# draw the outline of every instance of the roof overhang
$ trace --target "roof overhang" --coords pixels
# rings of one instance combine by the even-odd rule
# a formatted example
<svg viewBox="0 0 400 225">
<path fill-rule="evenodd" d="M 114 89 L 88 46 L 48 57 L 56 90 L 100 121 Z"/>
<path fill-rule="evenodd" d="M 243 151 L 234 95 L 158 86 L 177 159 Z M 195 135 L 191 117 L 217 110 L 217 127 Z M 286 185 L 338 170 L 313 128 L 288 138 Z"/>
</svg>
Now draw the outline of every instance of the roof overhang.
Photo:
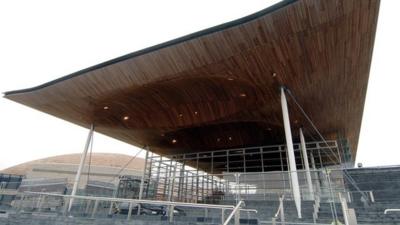
<svg viewBox="0 0 400 225">
<path fill-rule="evenodd" d="M 163 154 L 277 143 L 284 143 L 281 109 L 279 99 L 279 88 L 282 84 L 289 88 L 324 136 L 340 136 L 349 140 L 355 156 L 368 81 L 380 0 L 323 0 L 319 1 L 301 0 L 296 1 L 285 1 L 246 17 L 198 32 L 99 64 L 33 88 L 7 92 L 4 97 L 84 127 L 94 123 L 98 132 L 137 146 L 149 145 L 156 152 Z M 289 99 L 290 114 L 295 137 L 298 126 L 304 126 L 309 137 L 315 134 L 299 111 Z"/>
</svg>

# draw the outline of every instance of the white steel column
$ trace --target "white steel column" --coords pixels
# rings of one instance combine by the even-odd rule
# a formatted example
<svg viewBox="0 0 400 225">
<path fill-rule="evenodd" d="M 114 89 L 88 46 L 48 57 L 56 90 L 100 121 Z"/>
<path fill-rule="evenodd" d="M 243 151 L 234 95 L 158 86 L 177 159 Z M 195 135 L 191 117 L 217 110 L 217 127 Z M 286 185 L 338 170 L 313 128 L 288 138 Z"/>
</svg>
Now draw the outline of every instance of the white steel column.
<svg viewBox="0 0 400 225">
<path fill-rule="evenodd" d="M 294 151 L 291 130 L 289 116 L 287 102 L 285 94 L 285 90 L 284 87 L 281 87 L 281 103 L 283 118 L 285 134 L 288 153 L 288 156 L 290 168 L 291 181 L 294 199 L 298 215 L 298 218 L 301 218 L 301 198 L 299 184 L 297 171 Z"/>
<path fill-rule="evenodd" d="M 143 172 L 141 180 L 139 192 L 139 197 L 138 195 L 139 200 L 141 200 L 143 196 L 144 185 L 144 181 L 146 174 L 148 159 L 149 152 L 149 148 L 148 146 L 144 147 L 146 148 L 145 160 Z M 142 205 L 138 204 L 137 213 L 137 215 L 140 215 L 141 211 L 141 206 Z"/>
<path fill-rule="evenodd" d="M 82 171 L 89 147 L 92 140 L 94 130 L 94 126 L 95 125 L 91 124 L 88 136 L 87 137 L 87 138 L 84 150 L 81 156 L 80 163 L 78 168 L 77 173 L 75 177 L 73 188 L 71 193 L 71 197 L 75 196 L 77 191 L 81 175 Z M 70 211 L 73 203 L 74 198 L 70 198 L 68 209 L 68 211 Z"/>
<path fill-rule="evenodd" d="M 305 168 L 306 172 L 306 176 L 308 187 L 309 192 L 311 199 L 314 199 L 314 193 L 312 181 L 309 164 L 307 151 L 304 137 L 303 133 L 302 128 L 299 129 L 300 137 L 301 147 L 303 158 Z"/>
<path fill-rule="evenodd" d="M 142 199 L 143 195 L 144 184 L 144 180 L 146 175 L 148 157 L 149 153 L 149 148 L 147 145 L 146 148 L 145 160 L 143 172 L 140 185 L 139 195 L 139 199 Z"/>
</svg>

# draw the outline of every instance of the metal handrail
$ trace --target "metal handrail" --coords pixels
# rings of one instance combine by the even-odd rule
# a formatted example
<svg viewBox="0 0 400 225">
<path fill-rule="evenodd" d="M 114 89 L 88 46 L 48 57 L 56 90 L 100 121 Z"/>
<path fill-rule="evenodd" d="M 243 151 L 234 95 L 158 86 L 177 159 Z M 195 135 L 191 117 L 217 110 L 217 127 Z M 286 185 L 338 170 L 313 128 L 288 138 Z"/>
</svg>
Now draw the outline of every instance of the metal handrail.
<svg viewBox="0 0 400 225">
<path fill-rule="evenodd" d="M 232 210 L 236 212 L 237 210 L 241 211 L 258 213 L 256 209 L 243 209 L 239 208 L 239 209 L 232 205 L 222 205 L 210 204 L 188 203 L 181 202 L 163 201 L 148 200 L 130 199 L 118 198 L 106 197 L 84 196 L 74 195 L 76 196 L 58 194 L 54 193 L 36 192 L 31 192 L 27 191 L 23 192 L 23 196 L 32 195 L 46 196 L 61 197 L 67 199 L 81 199 L 91 201 L 95 201 L 95 207 L 93 208 L 92 217 L 93 219 L 96 209 L 97 211 L 97 206 L 100 201 L 108 201 L 112 203 L 118 202 L 122 203 L 129 203 L 129 210 L 127 220 L 131 219 L 131 213 L 132 207 L 134 203 L 139 204 L 143 203 L 145 204 L 162 205 L 169 206 L 169 221 L 172 222 L 173 218 L 173 211 L 174 207 L 178 206 L 185 207 L 202 208 L 207 209 L 222 209 L 222 222 L 225 215 L 223 215 L 225 210 Z M 65 201 L 64 209 L 64 213 L 66 216 L 66 210 L 68 206 L 68 201 Z M 239 217 L 240 219 L 240 213 L 238 213 Z"/>
<path fill-rule="evenodd" d="M 240 218 L 240 213 L 239 216 L 237 216 L 240 212 L 240 208 L 243 203 L 244 205 L 244 201 L 239 201 L 237 205 L 235 207 L 231 213 L 228 217 L 223 224 L 224 225 L 228 225 L 233 216 L 235 215 L 235 224 L 239 224 L 239 221 L 238 221 Z M 238 211 L 239 209 L 239 212 Z"/>
<path fill-rule="evenodd" d="M 287 223 L 293 225 L 330 225 L 332 224 L 318 223 L 314 223 L 298 222 L 286 222 Z M 269 221 L 259 221 L 259 224 L 273 224 L 273 222 Z M 276 222 L 274 223 L 279 224 L 285 224 L 285 222 Z"/>
<path fill-rule="evenodd" d="M 138 203 L 153 204 L 159 205 L 176 206 L 200 208 L 223 209 L 234 209 L 234 205 L 220 205 L 212 204 L 192 203 L 177 202 L 169 201 L 163 201 L 149 200 L 129 199 L 119 198 L 105 197 L 87 196 L 83 196 L 77 195 L 75 196 L 58 194 L 53 193 L 39 192 L 31 192 L 27 191 L 23 194 L 43 195 L 59 197 L 70 198 L 89 200 L 105 201 L 116 202 Z M 253 209 L 241 209 L 241 211 L 245 211 L 258 213 L 257 212 L 257 210 Z"/>
<path fill-rule="evenodd" d="M 385 209 L 384 212 L 384 214 L 387 214 L 389 212 L 400 212 L 400 209 Z"/>
</svg>

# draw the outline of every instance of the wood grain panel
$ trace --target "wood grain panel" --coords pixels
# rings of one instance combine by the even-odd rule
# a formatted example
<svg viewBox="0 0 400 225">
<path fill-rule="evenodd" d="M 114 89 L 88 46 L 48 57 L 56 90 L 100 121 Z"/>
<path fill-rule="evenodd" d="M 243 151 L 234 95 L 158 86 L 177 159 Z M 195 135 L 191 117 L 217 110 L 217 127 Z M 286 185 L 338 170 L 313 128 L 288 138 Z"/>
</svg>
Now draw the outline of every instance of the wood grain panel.
<svg viewBox="0 0 400 225">
<path fill-rule="evenodd" d="M 154 151 L 164 154 L 276 143 L 283 143 L 284 139 L 279 94 L 279 86 L 284 85 L 290 89 L 324 135 L 339 134 L 350 141 L 355 156 L 366 91 L 379 7 L 379 0 L 300 0 L 281 3 L 279 7 L 252 15 L 251 19 L 241 20 L 189 36 L 183 40 L 158 46 L 156 50 L 134 55 L 86 70 L 37 88 L 6 93 L 5 97 L 87 128 L 90 123 L 95 123 L 97 131 L 137 146 L 150 145 Z M 293 123 L 294 137 L 298 127 L 303 126 L 308 130 L 312 130 L 289 98 L 290 113 Z M 309 132 L 307 138 L 315 137 L 315 133 Z"/>
</svg>

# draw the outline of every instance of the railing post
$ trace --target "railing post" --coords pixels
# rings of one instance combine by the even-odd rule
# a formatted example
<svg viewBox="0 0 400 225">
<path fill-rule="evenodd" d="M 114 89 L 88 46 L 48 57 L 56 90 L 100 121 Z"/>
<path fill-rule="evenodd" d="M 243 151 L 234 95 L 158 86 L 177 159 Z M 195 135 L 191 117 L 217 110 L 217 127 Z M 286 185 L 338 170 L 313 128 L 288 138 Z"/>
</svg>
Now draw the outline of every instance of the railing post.
<svg viewBox="0 0 400 225">
<path fill-rule="evenodd" d="M 21 211 L 23 207 L 23 203 L 25 198 L 25 196 L 23 193 L 20 198 L 19 204 L 18 207 L 18 211 Z"/>
<path fill-rule="evenodd" d="M 369 191 L 369 194 L 371 202 L 375 202 L 374 196 L 372 191 Z"/>
<path fill-rule="evenodd" d="M 130 220 L 131 218 L 132 212 L 133 202 L 130 202 L 129 205 L 128 213 L 127 218 L 127 220 Z M 138 208 L 138 211 L 140 211 L 140 208 Z"/>
<path fill-rule="evenodd" d="M 171 205 L 169 208 L 169 222 L 172 223 L 173 222 L 174 212 L 174 205 Z"/>
<path fill-rule="evenodd" d="M 111 201 L 108 213 L 108 217 L 111 217 L 112 215 L 112 211 L 114 203 L 115 202 Z"/>
<path fill-rule="evenodd" d="M 91 200 L 87 200 L 87 203 L 85 211 L 85 215 L 89 215 L 90 205 L 91 207 Z"/>
<path fill-rule="evenodd" d="M 64 202 L 63 215 L 66 216 L 68 211 L 70 210 L 68 210 L 69 208 L 69 204 L 70 200 L 69 202 L 70 199 L 68 197 L 64 197 Z"/>
<path fill-rule="evenodd" d="M 236 190 L 236 204 L 241 200 L 240 197 L 240 183 L 239 179 L 240 175 L 239 173 L 235 173 L 234 176 L 235 176 Z"/>
<path fill-rule="evenodd" d="M 42 209 L 43 200 L 44 196 L 43 195 L 39 195 L 38 201 L 36 207 L 38 212 L 41 212 L 42 211 L 41 207 Z"/>
<path fill-rule="evenodd" d="M 342 194 L 340 192 L 338 193 L 340 202 L 342 207 L 342 211 L 345 225 L 349 225 L 348 212 L 348 208 L 346 200 L 343 196 L 342 198 Z"/>
<path fill-rule="evenodd" d="M 352 201 L 352 196 L 350 192 L 347 192 L 348 200 L 350 204 Z"/>
<path fill-rule="evenodd" d="M 272 221 L 271 219 L 272 225 L 276 225 L 276 218 L 274 217 L 272 217 Z"/>
<path fill-rule="evenodd" d="M 221 213 L 221 223 L 222 225 L 225 221 L 225 208 L 222 208 Z"/>
<path fill-rule="evenodd" d="M 95 217 L 95 213 L 96 213 L 98 206 L 98 202 L 99 204 L 98 200 L 95 200 L 95 202 L 91 216 L 91 218 L 94 218 Z"/>
</svg>

